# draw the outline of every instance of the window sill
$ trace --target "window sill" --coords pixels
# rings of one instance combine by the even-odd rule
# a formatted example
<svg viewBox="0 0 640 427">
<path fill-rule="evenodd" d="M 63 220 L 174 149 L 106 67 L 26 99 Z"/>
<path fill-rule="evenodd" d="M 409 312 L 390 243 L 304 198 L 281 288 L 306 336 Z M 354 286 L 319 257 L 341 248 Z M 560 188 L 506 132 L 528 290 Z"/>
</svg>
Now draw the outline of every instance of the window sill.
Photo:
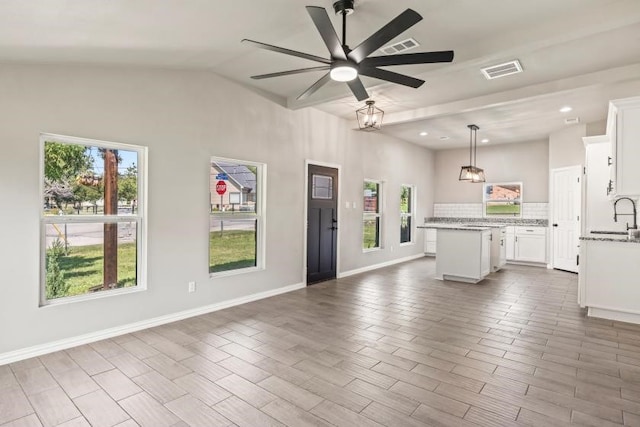
<svg viewBox="0 0 640 427">
<path fill-rule="evenodd" d="M 265 270 L 265 267 L 250 267 L 246 268 L 219 272 L 209 274 L 209 278 L 213 279 L 225 277 L 233 276 Z"/>
<path fill-rule="evenodd" d="M 400 243 L 399 246 L 401 247 L 407 246 L 411 246 L 415 245 L 415 242 L 414 241 L 411 241 L 409 242 Z"/>
<path fill-rule="evenodd" d="M 377 247 L 375 248 L 363 249 L 362 252 L 364 253 L 377 252 L 383 249 L 381 247 Z"/>
<path fill-rule="evenodd" d="M 134 287 L 115 289 L 107 291 L 103 291 L 80 295 L 75 296 L 63 297 L 45 301 L 40 303 L 40 308 L 45 308 L 69 304 L 106 298 L 113 296 L 131 294 L 146 291 L 146 286 L 139 285 Z"/>
</svg>

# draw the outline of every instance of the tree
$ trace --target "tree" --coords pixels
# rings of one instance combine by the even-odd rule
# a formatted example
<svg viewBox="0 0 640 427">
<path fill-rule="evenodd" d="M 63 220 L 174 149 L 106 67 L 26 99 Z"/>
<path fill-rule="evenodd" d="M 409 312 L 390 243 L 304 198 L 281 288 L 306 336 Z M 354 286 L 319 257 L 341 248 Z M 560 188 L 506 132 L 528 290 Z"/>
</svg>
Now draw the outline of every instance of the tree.
<svg viewBox="0 0 640 427">
<path fill-rule="evenodd" d="M 125 173 L 120 175 L 118 179 L 118 196 L 119 200 L 123 200 L 129 202 L 136 200 L 138 196 L 137 191 L 138 191 L 137 182 L 137 168 L 134 164 L 126 168 L 127 169 Z"/>
<path fill-rule="evenodd" d="M 93 160 L 89 153 L 88 147 L 81 145 L 57 143 L 47 141 L 44 148 L 45 160 L 44 169 L 45 178 L 52 182 L 72 181 L 80 174 L 92 169 L 93 165 Z"/>
<path fill-rule="evenodd" d="M 51 299 L 66 296 L 70 287 L 70 284 L 66 282 L 64 273 L 60 268 L 59 261 L 61 256 L 63 256 L 65 252 L 65 245 L 57 238 L 46 251 L 46 277 L 45 281 L 46 287 L 46 295 L 47 299 Z"/>
</svg>

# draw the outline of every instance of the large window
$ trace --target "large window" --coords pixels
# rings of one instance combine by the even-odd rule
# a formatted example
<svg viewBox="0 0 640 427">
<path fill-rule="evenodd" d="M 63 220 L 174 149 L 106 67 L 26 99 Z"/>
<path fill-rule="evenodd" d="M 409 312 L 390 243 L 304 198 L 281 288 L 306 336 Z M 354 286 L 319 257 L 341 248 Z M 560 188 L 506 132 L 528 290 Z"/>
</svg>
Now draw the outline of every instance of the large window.
<svg viewBox="0 0 640 427">
<path fill-rule="evenodd" d="M 509 183 L 485 183 L 483 188 L 484 217 L 522 217 L 522 182 L 511 182 Z"/>
<path fill-rule="evenodd" d="M 363 205 L 363 249 L 368 250 L 379 249 L 381 246 L 380 235 L 381 237 L 381 200 L 380 196 L 381 190 L 381 183 L 377 181 L 364 180 Z"/>
<path fill-rule="evenodd" d="M 41 304 L 46 305 L 56 302 L 91 298 L 109 293 L 126 292 L 144 287 L 145 262 L 143 240 L 146 228 L 144 179 L 145 175 L 146 148 L 142 147 L 77 138 L 43 134 L 41 138 L 42 159 L 41 264 Z"/>
<path fill-rule="evenodd" d="M 413 203 L 414 187 L 407 185 L 401 185 L 400 204 L 400 243 L 408 243 L 412 242 L 412 228 L 413 220 L 412 222 L 414 208 Z"/>
<path fill-rule="evenodd" d="M 251 270 L 263 267 L 264 204 L 264 186 L 266 165 L 257 163 L 212 157 L 210 163 L 210 186 L 209 271 L 211 275 L 221 275 Z"/>
</svg>

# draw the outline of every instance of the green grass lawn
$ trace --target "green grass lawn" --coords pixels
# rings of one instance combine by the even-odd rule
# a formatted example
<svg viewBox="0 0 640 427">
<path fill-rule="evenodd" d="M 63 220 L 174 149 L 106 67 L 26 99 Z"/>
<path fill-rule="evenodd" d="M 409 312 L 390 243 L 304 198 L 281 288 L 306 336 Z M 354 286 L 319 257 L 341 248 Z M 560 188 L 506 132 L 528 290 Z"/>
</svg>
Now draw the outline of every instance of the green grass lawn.
<svg viewBox="0 0 640 427">
<path fill-rule="evenodd" d="M 255 266 L 256 256 L 255 231 L 229 230 L 222 233 L 218 231 L 210 232 L 210 261 L 209 272 L 217 272 Z M 85 246 L 70 247 L 69 255 L 60 257 L 59 266 L 64 275 L 65 280 L 70 286 L 66 296 L 82 295 L 88 293 L 90 289 L 103 284 L 103 245 L 89 245 Z M 136 286 L 136 243 L 125 243 L 118 246 L 118 287 Z"/>
<path fill-rule="evenodd" d="M 365 220 L 363 224 L 363 248 L 366 249 L 375 248 L 379 246 L 376 234 L 377 234 L 377 220 Z"/>
<path fill-rule="evenodd" d="M 209 272 L 212 273 L 242 268 L 252 267 L 256 265 L 256 240 L 255 231 L 239 230 L 229 230 L 224 232 L 216 231 L 210 232 Z"/>
<path fill-rule="evenodd" d="M 62 256 L 59 261 L 60 269 L 63 271 L 65 279 L 70 286 L 67 296 L 79 295 L 87 293 L 91 287 L 100 286 L 103 284 L 103 245 L 88 245 L 84 246 L 71 247 L 68 256 Z M 136 243 L 125 243 L 118 246 L 118 287 L 136 286 Z"/>
<path fill-rule="evenodd" d="M 520 211 L 521 205 L 517 204 L 487 204 L 486 209 L 486 215 L 519 215 Z"/>
</svg>

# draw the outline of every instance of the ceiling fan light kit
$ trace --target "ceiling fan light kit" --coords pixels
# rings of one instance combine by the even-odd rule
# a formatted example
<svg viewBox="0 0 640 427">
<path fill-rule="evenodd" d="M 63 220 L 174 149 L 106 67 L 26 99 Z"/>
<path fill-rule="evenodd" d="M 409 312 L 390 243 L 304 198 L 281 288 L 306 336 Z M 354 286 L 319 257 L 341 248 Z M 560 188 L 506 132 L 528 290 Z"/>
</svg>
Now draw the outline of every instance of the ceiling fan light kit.
<svg viewBox="0 0 640 427">
<path fill-rule="evenodd" d="M 346 82 L 351 81 L 358 77 L 358 72 L 357 68 L 350 63 L 346 61 L 336 61 L 332 66 L 330 72 L 330 76 L 332 80 L 340 82 Z"/>
<path fill-rule="evenodd" d="M 296 99 L 301 100 L 309 97 L 331 80 L 345 82 L 358 101 L 370 98 L 359 76 L 365 76 L 418 89 L 425 81 L 377 67 L 400 65 L 448 62 L 453 61 L 454 51 L 446 51 L 400 54 L 371 57 L 368 56 L 376 51 L 421 20 L 422 16 L 411 9 L 407 9 L 353 49 L 346 44 L 346 17 L 354 12 L 354 0 L 338 0 L 333 5 L 335 13 L 342 15 L 342 43 L 340 40 L 325 8 L 314 6 L 306 6 L 306 9 L 325 44 L 330 54 L 330 59 L 247 39 L 241 41 L 259 48 L 305 59 L 323 64 L 319 66 L 251 76 L 252 79 L 263 79 L 316 71 L 325 71 L 327 72 Z"/>
<path fill-rule="evenodd" d="M 462 165 L 459 177 L 459 181 L 465 181 L 473 183 L 481 183 L 486 181 L 484 170 L 476 166 L 477 137 L 477 130 L 479 130 L 478 126 L 474 124 L 471 124 L 467 126 L 470 130 L 470 145 L 469 149 L 470 153 L 469 165 L 463 166 Z"/>
</svg>

